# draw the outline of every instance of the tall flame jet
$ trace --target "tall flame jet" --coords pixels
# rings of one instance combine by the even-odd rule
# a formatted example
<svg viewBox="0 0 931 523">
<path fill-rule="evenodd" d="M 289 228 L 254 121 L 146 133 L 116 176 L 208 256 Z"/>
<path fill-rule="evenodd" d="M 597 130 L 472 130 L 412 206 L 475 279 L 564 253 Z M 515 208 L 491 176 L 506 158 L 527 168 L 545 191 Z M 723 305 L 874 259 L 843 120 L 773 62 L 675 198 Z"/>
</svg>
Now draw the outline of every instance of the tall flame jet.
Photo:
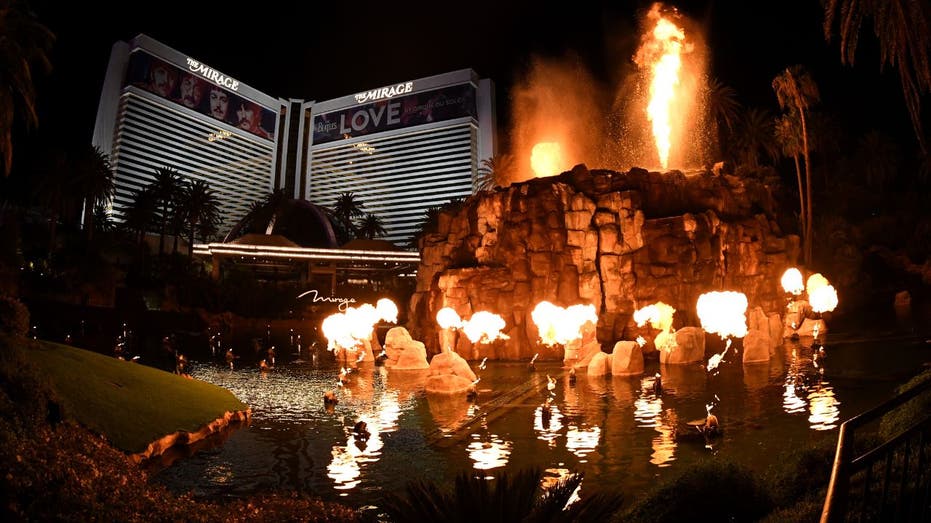
<svg viewBox="0 0 931 523">
<path fill-rule="evenodd" d="M 682 54 L 690 51 L 691 46 L 686 41 L 685 32 L 661 12 L 661 4 L 655 3 L 646 17 L 652 28 L 643 35 L 643 42 L 636 55 L 635 62 L 648 75 L 650 99 L 647 108 L 647 116 L 652 125 L 652 129 L 662 168 L 668 168 L 669 153 L 671 146 L 671 136 L 674 124 L 672 110 L 677 95 L 676 88 L 680 82 L 679 76 L 682 64 Z"/>
</svg>

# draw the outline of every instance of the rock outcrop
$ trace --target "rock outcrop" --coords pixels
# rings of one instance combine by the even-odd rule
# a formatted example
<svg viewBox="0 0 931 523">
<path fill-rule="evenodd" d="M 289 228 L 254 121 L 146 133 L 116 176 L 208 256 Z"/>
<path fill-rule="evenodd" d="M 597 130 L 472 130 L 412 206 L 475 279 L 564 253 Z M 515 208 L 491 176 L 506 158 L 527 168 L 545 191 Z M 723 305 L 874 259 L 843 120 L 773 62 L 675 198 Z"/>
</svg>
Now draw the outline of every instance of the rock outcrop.
<svg viewBox="0 0 931 523">
<path fill-rule="evenodd" d="M 450 305 L 464 318 L 481 309 L 504 316 L 508 338 L 482 348 L 482 355 L 494 359 L 528 359 L 538 352 L 542 361 L 564 359 L 566 348 L 541 346 L 530 313 L 542 299 L 563 306 L 589 302 L 599 311 L 594 343 L 608 348 L 620 339 L 633 340 L 642 332 L 632 319 L 634 310 L 660 300 L 677 309 L 676 326 L 700 324 L 694 310 L 698 295 L 711 290 L 736 290 L 745 293 L 750 304 L 766 311 L 780 311 L 784 304 L 779 281 L 783 271 L 794 264 L 798 251 L 798 236 L 781 234 L 772 213 L 775 206 L 767 188 L 756 181 L 705 173 L 687 176 L 679 172 L 657 173 L 635 168 L 626 173 L 588 169 L 581 165 L 559 176 L 533 180 L 474 195 L 457 208 L 440 213 L 435 230 L 423 235 L 416 290 L 410 301 L 410 331 L 433 354 L 440 352 L 439 329 L 434 320 L 437 310 Z M 467 358 L 475 358 L 461 341 L 454 349 Z"/>
</svg>

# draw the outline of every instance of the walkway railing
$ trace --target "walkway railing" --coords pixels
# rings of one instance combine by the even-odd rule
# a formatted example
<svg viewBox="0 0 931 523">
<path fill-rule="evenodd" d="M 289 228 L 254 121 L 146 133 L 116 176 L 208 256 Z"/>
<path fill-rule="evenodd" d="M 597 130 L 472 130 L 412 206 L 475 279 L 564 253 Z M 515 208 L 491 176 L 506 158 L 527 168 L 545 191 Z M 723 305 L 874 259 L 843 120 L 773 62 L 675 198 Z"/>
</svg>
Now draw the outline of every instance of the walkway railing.
<svg viewBox="0 0 931 523">
<path fill-rule="evenodd" d="M 848 420 L 840 426 L 836 454 L 820 523 L 833 523 L 845 521 L 931 521 L 931 499 L 928 494 L 931 480 L 931 412 L 924 412 L 921 420 L 905 430 L 884 441 L 878 438 L 877 424 L 881 418 L 920 394 L 931 390 L 931 379 L 927 379 L 914 387 L 877 407 Z"/>
</svg>

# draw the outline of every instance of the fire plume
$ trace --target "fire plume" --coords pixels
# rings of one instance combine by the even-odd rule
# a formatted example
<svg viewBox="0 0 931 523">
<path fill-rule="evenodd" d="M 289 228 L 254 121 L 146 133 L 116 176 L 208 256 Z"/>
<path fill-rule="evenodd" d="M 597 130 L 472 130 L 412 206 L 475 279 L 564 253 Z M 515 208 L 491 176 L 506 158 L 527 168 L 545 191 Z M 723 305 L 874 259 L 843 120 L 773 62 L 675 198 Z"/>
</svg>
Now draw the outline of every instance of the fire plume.
<svg viewBox="0 0 931 523">
<path fill-rule="evenodd" d="M 662 13 L 660 4 L 654 4 L 647 16 L 649 23 L 653 24 L 651 30 L 647 31 L 643 38 L 643 42 L 635 58 L 636 63 L 649 76 L 649 94 L 650 98 L 647 108 L 647 116 L 652 125 L 652 129 L 661 165 L 664 169 L 668 167 L 673 128 L 680 123 L 673 121 L 675 105 L 681 94 L 676 92 L 680 82 L 680 71 L 682 67 L 682 55 L 691 51 L 691 44 L 687 43 L 684 30 Z"/>
<path fill-rule="evenodd" d="M 797 296 L 801 294 L 804 290 L 803 277 L 800 271 L 796 268 L 791 268 L 786 270 L 781 279 L 781 285 L 786 293 L 790 293 Z"/>
<path fill-rule="evenodd" d="M 533 146 L 531 154 L 531 167 L 536 177 L 547 177 L 559 174 L 564 167 L 564 160 L 559 142 L 540 142 Z"/>
<path fill-rule="evenodd" d="M 583 305 L 579 304 L 571 306 L 566 310 L 547 301 L 541 301 L 534 309 L 531 314 L 532 319 L 539 330 L 539 335 L 542 343 L 550 346 L 558 344 L 565 345 L 582 337 L 581 329 L 588 321 L 596 325 L 598 320 L 594 305 Z"/>
</svg>

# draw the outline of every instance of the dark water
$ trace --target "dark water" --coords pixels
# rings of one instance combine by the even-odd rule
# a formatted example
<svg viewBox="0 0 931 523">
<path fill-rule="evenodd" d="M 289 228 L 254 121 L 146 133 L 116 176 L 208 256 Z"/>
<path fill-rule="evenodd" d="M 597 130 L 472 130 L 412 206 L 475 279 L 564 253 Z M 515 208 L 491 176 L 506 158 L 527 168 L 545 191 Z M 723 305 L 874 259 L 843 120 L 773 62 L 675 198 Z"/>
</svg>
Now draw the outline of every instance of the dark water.
<svg viewBox="0 0 931 523">
<path fill-rule="evenodd" d="M 212 498 L 247 495 L 264 491 L 296 490 L 358 506 L 376 504 L 382 491 L 401 491 L 409 480 L 425 479 L 447 484 L 462 470 L 488 476 L 536 465 L 554 479 L 573 471 L 587 474 L 580 491 L 608 487 L 634 500 L 654 482 L 712 454 L 762 471 L 784 452 L 836 436 L 840 422 L 887 399 L 895 386 L 921 371 L 923 362 L 931 361 L 931 344 L 913 332 L 868 339 L 828 335 L 824 357 L 816 367 L 812 350 L 789 341 L 767 365 L 741 365 L 738 357 L 726 358 L 714 375 L 699 365 L 661 367 L 650 363 L 641 377 L 590 377 L 580 373 L 574 386 L 559 364 L 540 363 L 532 373 L 525 363 L 489 363 L 485 370 L 475 370 L 481 379 L 477 401 L 424 394 L 425 371 L 393 371 L 370 365 L 352 373 L 347 388 L 336 388 L 338 368 L 293 360 L 264 374 L 253 368 L 233 370 L 215 363 L 195 363 L 192 376 L 226 387 L 254 409 L 251 423 L 219 438 L 221 444 L 180 460 L 156 473 L 156 480 L 176 490 Z M 708 404 L 721 423 L 724 434 L 709 445 L 687 422 L 704 418 Z M 547 392 L 547 375 L 557 377 L 547 425 L 542 415 Z M 326 390 L 338 390 L 340 400 L 331 413 L 324 410 L 322 396 Z M 358 420 L 365 420 L 371 435 L 367 442 L 359 442 L 351 429 Z M 655 395 L 651 386 L 656 372 L 662 374 L 663 394 Z"/>
</svg>

